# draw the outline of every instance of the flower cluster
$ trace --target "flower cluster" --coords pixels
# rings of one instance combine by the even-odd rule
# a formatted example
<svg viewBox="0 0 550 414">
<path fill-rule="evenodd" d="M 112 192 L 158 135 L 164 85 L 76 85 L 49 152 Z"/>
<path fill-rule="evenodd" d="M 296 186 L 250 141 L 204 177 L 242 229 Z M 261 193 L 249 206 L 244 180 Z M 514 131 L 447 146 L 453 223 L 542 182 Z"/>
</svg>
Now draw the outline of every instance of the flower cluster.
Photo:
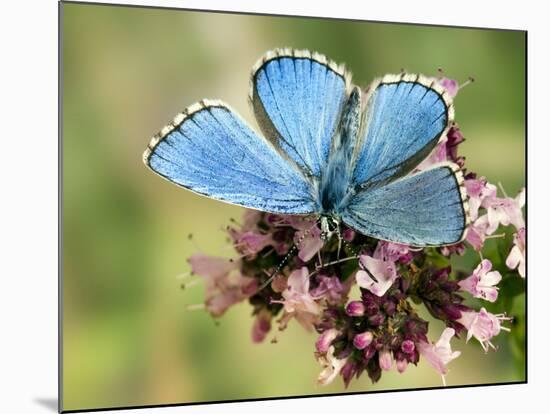
<svg viewBox="0 0 550 414">
<path fill-rule="evenodd" d="M 253 308 L 252 341 L 261 342 L 267 338 L 275 323 L 282 331 L 294 319 L 307 330 L 318 333 L 314 354 L 321 366 L 318 382 L 326 385 L 340 375 L 346 386 L 365 371 L 373 383 L 380 379 L 383 371 L 394 369 L 401 373 L 424 358 L 445 381 L 449 363 L 461 354 L 451 348 L 451 340 L 465 333 L 466 341 L 475 338 L 486 352 L 494 346 L 491 340 L 503 330 L 509 330 L 504 324 L 512 319 L 504 314 L 491 314 L 480 303 L 477 309 L 464 303 L 468 295 L 479 300 L 467 303 L 497 302 L 502 275 L 482 253 L 486 240 L 495 237 L 500 226 L 512 226 L 516 229 L 505 260 L 506 271 L 525 277 L 525 224 L 522 211 L 525 201 L 524 190 L 514 198 L 497 196 L 497 187 L 475 173 L 466 171 L 464 157 L 458 155 L 458 146 L 465 140 L 455 123 L 427 159 L 418 166 L 416 172 L 436 163 L 450 159 L 463 169 L 471 217 L 465 241 L 452 246 L 420 249 L 367 237 L 344 225 L 340 228 L 340 236 L 322 240 L 317 218 L 309 216 L 287 216 L 247 210 L 240 225 L 234 221 L 227 231 L 238 257 L 231 259 L 194 254 L 189 260 L 192 273 L 203 277 L 206 287 L 205 309 L 214 317 L 219 317 L 232 305 L 247 300 Z M 473 271 L 452 269 L 450 256 L 464 254 L 469 245 L 482 257 Z M 432 317 L 446 325 L 436 341 L 432 341 L 428 321 L 419 316 L 418 307 L 423 305 Z M 437 80 L 454 95 L 458 89 L 456 82 L 445 78 Z"/>
</svg>

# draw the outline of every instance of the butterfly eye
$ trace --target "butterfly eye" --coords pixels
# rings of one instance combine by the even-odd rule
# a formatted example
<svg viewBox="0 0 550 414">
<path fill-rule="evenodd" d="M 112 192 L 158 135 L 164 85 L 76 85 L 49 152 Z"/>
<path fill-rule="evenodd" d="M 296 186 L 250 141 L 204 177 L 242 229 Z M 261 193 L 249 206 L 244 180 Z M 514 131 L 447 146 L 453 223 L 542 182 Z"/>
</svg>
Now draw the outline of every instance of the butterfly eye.
<svg viewBox="0 0 550 414">
<path fill-rule="evenodd" d="M 333 232 L 337 230 L 339 225 L 338 221 L 331 217 L 329 217 L 327 221 L 328 226 L 328 230 L 331 232 Z"/>
</svg>

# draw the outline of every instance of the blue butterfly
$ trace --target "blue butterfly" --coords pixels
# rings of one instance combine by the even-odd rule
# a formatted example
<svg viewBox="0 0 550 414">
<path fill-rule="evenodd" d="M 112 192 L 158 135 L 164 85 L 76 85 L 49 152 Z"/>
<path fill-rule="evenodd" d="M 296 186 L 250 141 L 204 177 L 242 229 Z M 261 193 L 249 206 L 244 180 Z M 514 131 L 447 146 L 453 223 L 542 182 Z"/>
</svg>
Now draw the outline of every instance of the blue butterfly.
<svg viewBox="0 0 550 414">
<path fill-rule="evenodd" d="M 277 49 L 269 52 L 258 61 L 252 71 L 250 101 L 263 136 L 259 135 L 222 101 L 206 99 L 192 105 L 179 114 L 152 139 L 144 154 L 144 163 L 158 174 L 178 185 L 208 197 L 253 209 L 282 214 L 317 214 L 323 235 L 326 239 L 342 222 L 363 234 L 379 239 L 417 246 L 437 246 L 457 243 L 464 239 L 468 221 L 468 208 L 462 173 L 454 163 L 443 163 L 418 173 L 411 173 L 429 154 L 445 134 L 453 120 L 454 112 L 450 97 L 439 84 L 423 76 L 410 74 L 388 75 L 374 81 L 365 93 L 351 83 L 351 75 L 344 67 L 315 52 L 285 49 Z"/>
</svg>

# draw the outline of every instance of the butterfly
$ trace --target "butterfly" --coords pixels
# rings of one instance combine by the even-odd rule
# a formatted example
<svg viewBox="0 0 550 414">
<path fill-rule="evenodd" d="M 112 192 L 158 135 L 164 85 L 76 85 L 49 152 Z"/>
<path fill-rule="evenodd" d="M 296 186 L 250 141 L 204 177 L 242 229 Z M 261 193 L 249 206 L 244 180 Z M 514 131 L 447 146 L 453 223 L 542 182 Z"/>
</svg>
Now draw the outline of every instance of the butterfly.
<svg viewBox="0 0 550 414">
<path fill-rule="evenodd" d="M 144 163 L 156 173 L 174 183 L 196 193 L 248 208 L 280 214 L 318 215 L 323 237 L 327 238 L 343 223 L 362 234 L 383 240 L 421 247 L 455 244 L 463 240 L 469 222 L 467 198 L 461 169 L 455 163 L 441 163 L 419 172 L 414 170 L 433 150 L 453 122 L 454 110 L 450 96 L 436 81 L 421 75 L 403 73 L 395 75 L 389 74 L 377 79 L 364 91 L 351 83 L 351 75 L 344 67 L 318 53 L 284 48 L 267 52 L 252 68 L 250 102 L 263 136 L 258 134 L 226 104 L 218 100 L 203 100 L 188 107 L 152 138 L 143 156 Z"/>
</svg>

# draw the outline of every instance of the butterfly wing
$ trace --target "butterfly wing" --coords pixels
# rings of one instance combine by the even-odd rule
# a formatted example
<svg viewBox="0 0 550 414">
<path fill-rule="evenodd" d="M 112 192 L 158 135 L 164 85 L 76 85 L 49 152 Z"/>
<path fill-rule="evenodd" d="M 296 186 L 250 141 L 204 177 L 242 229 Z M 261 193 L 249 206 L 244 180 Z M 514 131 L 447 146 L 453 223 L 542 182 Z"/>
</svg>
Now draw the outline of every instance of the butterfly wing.
<svg viewBox="0 0 550 414">
<path fill-rule="evenodd" d="M 403 74 L 401 75 L 387 75 L 372 84 L 366 97 L 366 106 L 363 119 L 363 128 L 356 147 L 353 162 L 353 184 L 362 188 L 371 188 L 380 186 L 408 173 L 429 155 L 453 120 L 454 110 L 450 98 L 444 89 L 436 82 L 420 75 Z"/>
<path fill-rule="evenodd" d="M 343 105 L 349 92 L 350 82 L 350 75 L 342 66 L 328 60 L 325 56 L 307 51 L 300 51 L 288 49 L 279 49 L 269 52 L 256 64 L 253 70 L 250 98 L 256 118 L 264 135 L 280 150 L 289 156 L 307 176 L 319 178 L 326 165 L 331 146 L 331 141 L 339 122 Z"/>
<path fill-rule="evenodd" d="M 155 172 L 174 183 L 200 194 L 220 200 L 250 208 L 276 213 L 291 214 L 307 214 L 317 210 L 312 196 L 311 183 L 296 166 L 289 162 L 266 140 L 259 136 L 225 104 L 220 101 L 203 100 L 177 115 L 174 121 L 153 138 L 144 154 L 144 163 Z"/>
<path fill-rule="evenodd" d="M 351 200 L 342 214 L 342 218 L 345 223 L 362 233 L 376 238 L 416 246 L 456 244 L 465 237 L 465 230 L 468 223 L 468 205 L 466 201 L 466 192 L 463 186 L 463 177 L 458 165 L 451 163 L 443 163 L 417 174 L 402 178 L 383 186 L 358 192 Z"/>
<path fill-rule="evenodd" d="M 468 221 L 466 193 L 462 187 L 463 179 L 460 170 L 455 164 L 447 163 L 411 176 L 407 176 L 432 150 L 446 132 L 453 120 L 454 112 L 450 97 L 436 82 L 420 75 L 403 74 L 399 75 L 388 75 L 374 82 L 367 93 L 361 131 L 349 167 L 352 172 L 351 193 L 341 207 L 340 214 L 344 222 L 364 234 L 385 240 L 418 246 L 453 244 L 463 239 Z"/>
</svg>

